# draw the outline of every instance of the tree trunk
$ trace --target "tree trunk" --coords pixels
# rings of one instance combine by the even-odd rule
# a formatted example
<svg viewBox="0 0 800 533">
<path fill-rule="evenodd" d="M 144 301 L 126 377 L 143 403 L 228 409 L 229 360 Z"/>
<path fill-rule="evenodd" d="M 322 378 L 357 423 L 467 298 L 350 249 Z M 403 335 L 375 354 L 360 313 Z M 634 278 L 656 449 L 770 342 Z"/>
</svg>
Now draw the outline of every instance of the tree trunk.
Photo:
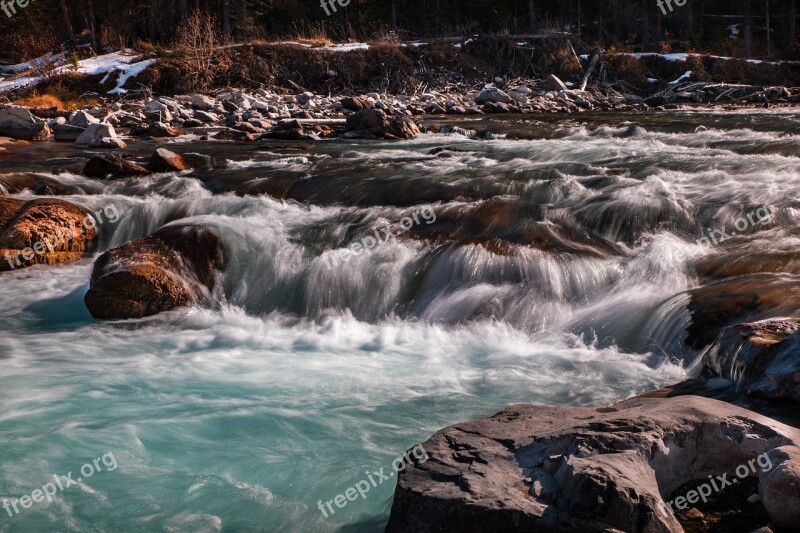
<svg viewBox="0 0 800 533">
<path fill-rule="evenodd" d="M 794 51 L 796 43 L 796 21 L 797 15 L 796 4 L 796 0 L 791 0 L 789 19 L 789 43 L 788 50 L 791 54 Z"/>
<path fill-rule="evenodd" d="M 88 0 L 89 29 L 90 29 L 92 44 L 95 53 L 100 53 L 96 29 L 96 17 L 94 7 L 94 0 Z"/>
<path fill-rule="evenodd" d="M 535 31 L 536 27 L 535 0 L 528 0 L 528 23 L 530 31 Z"/>
<path fill-rule="evenodd" d="M 642 0 L 641 21 L 641 32 L 642 52 L 645 52 L 649 51 L 650 43 L 650 33 L 648 12 L 651 6 L 650 0 Z"/>
<path fill-rule="evenodd" d="M 70 41 L 75 42 L 75 37 L 74 30 L 71 22 L 70 17 L 69 11 L 65 0 L 61 0 L 59 1 L 67 31 Z"/>
<path fill-rule="evenodd" d="M 390 13 L 390 23 L 396 34 L 398 30 L 397 23 L 397 11 L 396 0 L 391 0 Z"/>
<path fill-rule="evenodd" d="M 771 30 L 770 11 L 769 0 L 765 0 L 766 20 L 766 28 L 767 50 L 767 55 L 770 56 L 772 55 L 771 38 Z"/>
<path fill-rule="evenodd" d="M 749 0 L 744 0 L 744 24 L 743 31 L 744 49 L 745 55 L 749 57 L 752 51 L 752 41 L 753 19 L 751 1 Z"/>
<path fill-rule="evenodd" d="M 231 35 L 231 29 L 230 6 L 230 0 L 223 0 L 222 5 L 222 17 L 223 33 L 226 39 L 230 39 Z"/>
<path fill-rule="evenodd" d="M 247 0 L 240 0 L 239 2 L 237 18 L 237 22 L 239 26 L 239 34 L 244 41 L 250 37 L 249 32 L 249 28 L 247 6 Z"/>
</svg>

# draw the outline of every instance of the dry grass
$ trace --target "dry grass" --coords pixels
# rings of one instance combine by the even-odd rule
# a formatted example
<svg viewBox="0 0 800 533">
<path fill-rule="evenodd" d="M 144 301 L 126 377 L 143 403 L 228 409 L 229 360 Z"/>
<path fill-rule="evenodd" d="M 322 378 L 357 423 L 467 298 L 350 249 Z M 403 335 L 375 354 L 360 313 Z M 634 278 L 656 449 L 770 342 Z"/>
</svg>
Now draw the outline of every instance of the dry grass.
<svg viewBox="0 0 800 533">
<path fill-rule="evenodd" d="M 648 75 L 648 70 L 644 62 L 637 58 L 627 55 L 609 55 L 606 60 L 606 71 L 609 81 L 621 81 L 638 88 L 646 88 L 648 85 L 647 79 Z"/>
<path fill-rule="evenodd" d="M 81 109 L 88 106 L 102 105 L 99 99 L 93 98 L 72 98 L 66 94 L 63 98 L 52 94 L 45 94 L 43 95 L 33 95 L 18 99 L 14 103 L 18 105 L 33 108 L 55 108 L 59 111 L 72 111 Z"/>
</svg>

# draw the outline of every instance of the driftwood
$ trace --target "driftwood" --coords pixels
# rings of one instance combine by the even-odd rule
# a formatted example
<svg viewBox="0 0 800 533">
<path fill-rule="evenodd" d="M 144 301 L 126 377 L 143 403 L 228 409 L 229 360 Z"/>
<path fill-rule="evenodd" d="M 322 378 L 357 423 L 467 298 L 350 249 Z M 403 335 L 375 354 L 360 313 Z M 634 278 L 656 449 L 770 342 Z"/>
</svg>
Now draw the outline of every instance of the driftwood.
<svg viewBox="0 0 800 533">
<path fill-rule="evenodd" d="M 581 91 L 585 90 L 589 79 L 597 63 L 601 53 L 601 49 L 596 47 L 592 52 L 590 61 L 584 76 L 581 83 L 580 89 Z"/>
</svg>

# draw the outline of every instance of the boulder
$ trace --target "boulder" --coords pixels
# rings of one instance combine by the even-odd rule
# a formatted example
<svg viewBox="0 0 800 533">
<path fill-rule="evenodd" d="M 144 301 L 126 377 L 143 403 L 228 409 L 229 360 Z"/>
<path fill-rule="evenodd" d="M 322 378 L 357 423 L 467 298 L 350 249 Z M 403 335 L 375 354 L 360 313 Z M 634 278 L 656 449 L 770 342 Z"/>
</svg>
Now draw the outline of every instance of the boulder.
<svg viewBox="0 0 800 533">
<path fill-rule="evenodd" d="M 92 156 L 83 169 L 83 174 L 89 177 L 96 178 L 119 177 L 126 177 L 151 174 L 148 170 L 142 166 L 127 160 L 117 155 L 111 154 L 104 154 Z"/>
<path fill-rule="evenodd" d="M 512 111 L 507 104 L 501 103 L 489 102 L 483 105 L 483 111 L 486 113 L 509 113 Z"/>
<path fill-rule="evenodd" d="M 200 110 L 195 110 L 193 114 L 193 118 L 202 122 L 207 123 L 214 123 L 220 121 L 220 117 L 213 113 Z"/>
<path fill-rule="evenodd" d="M 310 101 L 315 97 L 314 93 L 310 92 L 311 91 L 307 91 L 297 95 L 296 98 L 297 103 L 302 105 L 306 104 Z"/>
<path fill-rule="evenodd" d="M 732 381 L 749 396 L 773 400 L 788 400 L 800 403 L 800 321 L 793 319 L 769 320 L 752 323 L 740 324 L 726 328 L 721 335 L 719 341 L 706 351 L 702 359 L 702 364 L 716 375 Z"/>
<path fill-rule="evenodd" d="M 689 298 L 688 309 L 691 317 L 686 342 L 692 348 L 701 349 L 714 343 L 725 328 L 742 323 L 748 323 L 794 315 L 797 308 L 797 302 L 800 297 L 800 276 L 781 274 L 752 274 L 743 275 L 712 283 L 690 290 L 687 294 Z"/>
<path fill-rule="evenodd" d="M 549 91 L 567 91 L 568 89 L 565 83 L 552 73 L 545 79 L 544 85 L 545 89 Z"/>
<path fill-rule="evenodd" d="M 58 264 L 75 262 L 94 252 L 99 242 L 94 222 L 88 222 L 86 213 L 80 208 L 68 202 L 57 199 L 37 199 L 28 201 L 5 197 L 0 197 L 0 271 L 7 271 L 39 264 Z"/>
<path fill-rule="evenodd" d="M 180 135 L 181 131 L 177 129 L 171 127 L 161 122 L 156 122 L 149 125 L 146 130 L 146 135 L 156 138 L 171 137 L 176 137 Z"/>
<path fill-rule="evenodd" d="M 486 88 L 475 99 L 475 104 L 482 105 L 490 102 L 493 103 L 499 103 L 508 104 L 513 102 L 513 100 L 508 94 L 501 90 L 496 88 Z"/>
<path fill-rule="evenodd" d="M 387 532 L 482 531 L 608 531 L 675 532 L 683 531 L 671 509 L 681 506 L 680 493 L 685 484 L 728 473 L 778 447 L 798 444 L 800 431 L 744 409 L 715 400 L 691 396 L 668 398 L 635 398 L 607 408 L 550 407 L 515 404 L 491 418 L 456 425 L 442 430 L 422 445 L 429 458 L 400 471 Z M 782 487 L 798 477 L 792 472 L 774 483 Z M 753 471 L 752 478 L 765 473 Z"/>
<path fill-rule="evenodd" d="M 396 116 L 389 121 L 383 136 L 390 139 L 411 139 L 416 137 L 420 132 L 420 128 L 414 120 L 406 116 Z"/>
<path fill-rule="evenodd" d="M 779 526 L 796 531 L 800 525 L 800 448 L 793 446 L 785 446 L 770 451 L 767 456 L 772 468 L 760 474 L 759 487 L 760 497 L 763 505 L 773 522 Z"/>
<path fill-rule="evenodd" d="M 372 101 L 366 98 L 358 97 L 346 97 L 340 101 L 342 107 L 348 110 L 354 111 L 358 111 L 362 109 L 370 109 L 374 107 L 374 105 Z"/>
<path fill-rule="evenodd" d="M 184 306 L 196 305 L 207 298 L 215 283 L 216 272 L 224 267 L 224 250 L 220 237 L 213 230 L 203 227 L 177 224 L 164 227 L 150 236 L 127 243 L 103 253 L 95 263 L 90 282 L 90 288 L 85 297 L 85 303 L 93 317 L 100 319 L 121 319 L 140 318 Z"/>
<path fill-rule="evenodd" d="M 198 110 L 207 111 L 211 109 L 215 105 L 215 100 L 205 95 L 198 94 L 191 97 L 191 104 L 194 109 Z"/>
<path fill-rule="evenodd" d="M 70 126 L 74 126 L 85 129 L 90 125 L 100 123 L 100 120 L 85 111 L 79 110 L 81 111 L 77 111 L 70 116 L 69 123 Z"/>
<path fill-rule="evenodd" d="M 189 166 L 180 155 L 162 148 L 158 148 L 151 156 L 148 166 L 153 172 L 180 172 L 186 170 Z"/>
<path fill-rule="evenodd" d="M 94 124 L 90 124 L 84 132 L 76 139 L 75 144 L 89 146 L 108 139 L 113 142 L 113 146 L 124 147 L 125 143 L 118 137 L 114 128 L 112 125 L 105 123 L 96 123 Z"/>
<path fill-rule="evenodd" d="M 47 123 L 35 117 L 27 108 L 12 106 L 4 109 L 0 109 L 0 135 L 22 140 L 43 140 L 51 137 L 51 132 Z"/>
<path fill-rule="evenodd" d="M 54 140 L 58 142 L 75 142 L 85 130 L 85 128 L 71 125 L 57 125 L 52 130 L 54 136 Z"/>
<path fill-rule="evenodd" d="M 171 122 L 174 118 L 167 105 L 157 100 L 153 100 L 146 105 L 144 109 L 144 113 L 147 118 L 161 122 Z"/>
<path fill-rule="evenodd" d="M 349 129 L 359 131 L 366 131 L 371 135 L 377 137 L 383 137 L 392 139 L 401 138 L 413 138 L 419 133 L 419 129 L 415 122 L 410 118 L 406 116 L 398 116 L 389 120 L 386 115 L 382 110 L 374 109 L 363 109 L 359 111 L 351 114 L 347 118 L 347 125 Z"/>
</svg>

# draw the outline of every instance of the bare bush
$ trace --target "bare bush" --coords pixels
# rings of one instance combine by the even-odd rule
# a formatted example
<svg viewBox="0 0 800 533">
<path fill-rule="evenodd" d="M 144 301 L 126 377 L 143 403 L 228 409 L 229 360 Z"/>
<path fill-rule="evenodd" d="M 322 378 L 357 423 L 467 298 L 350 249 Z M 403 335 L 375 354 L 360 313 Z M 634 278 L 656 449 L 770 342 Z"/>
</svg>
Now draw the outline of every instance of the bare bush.
<svg viewBox="0 0 800 533">
<path fill-rule="evenodd" d="M 201 10 L 193 11 L 177 30 L 175 48 L 182 56 L 187 70 L 186 77 L 191 80 L 197 89 L 203 89 L 209 86 L 213 81 L 215 69 L 215 57 L 219 54 L 219 50 L 223 43 L 223 38 L 219 29 L 218 21 L 213 15 Z"/>
<path fill-rule="evenodd" d="M 64 54 L 58 54 L 59 44 L 56 38 L 52 33 L 46 32 L 24 35 L 19 38 L 19 45 L 24 57 L 30 64 L 30 69 L 35 77 L 44 79 L 49 78 L 55 75 L 57 67 L 64 62 Z"/>
</svg>

